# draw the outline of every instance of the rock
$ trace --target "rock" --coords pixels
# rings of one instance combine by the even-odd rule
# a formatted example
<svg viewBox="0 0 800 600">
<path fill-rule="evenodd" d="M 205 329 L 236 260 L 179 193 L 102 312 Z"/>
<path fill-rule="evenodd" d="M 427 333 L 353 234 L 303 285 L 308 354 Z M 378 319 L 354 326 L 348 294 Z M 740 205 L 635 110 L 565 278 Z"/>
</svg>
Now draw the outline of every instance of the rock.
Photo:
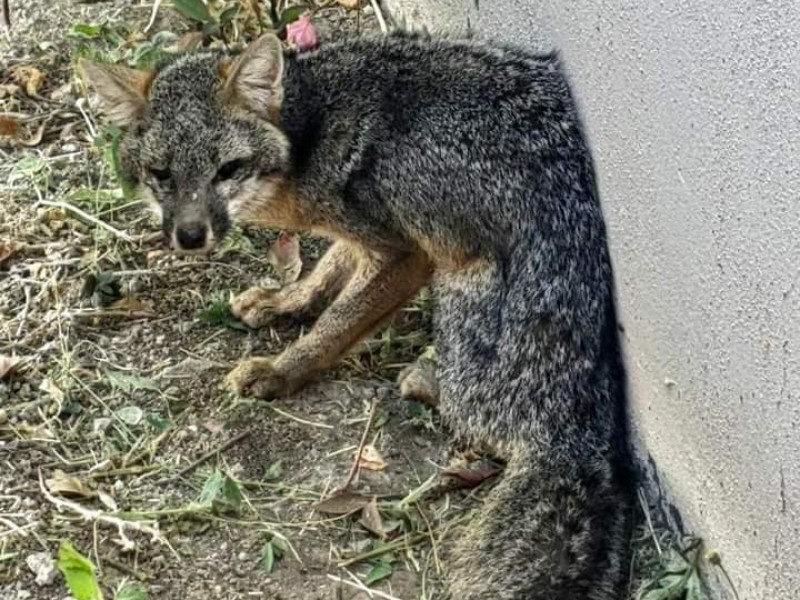
<svg viewBox="0 0 800 600">
<path fill-rule="evenodd" d="M 57 573 L 56 563 L 49 553 L 45 552 L 39 552 L 27 556 L 26 563 L 31 572 L 35 574 L 35 582 L 39 587 L 47 586 L 53 583 Z"/>
</svg>

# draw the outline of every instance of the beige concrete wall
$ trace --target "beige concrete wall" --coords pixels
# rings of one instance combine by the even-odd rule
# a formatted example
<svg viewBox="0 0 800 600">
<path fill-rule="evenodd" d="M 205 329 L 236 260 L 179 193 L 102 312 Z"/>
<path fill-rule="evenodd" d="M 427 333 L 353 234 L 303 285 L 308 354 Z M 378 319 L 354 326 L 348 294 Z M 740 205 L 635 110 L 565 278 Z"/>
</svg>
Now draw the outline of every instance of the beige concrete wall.
<svg viewBox="0 0 800 600">
<path fill-rule="evenodd" d="M 743 600 L 795 600 L 800 598 L 800 3 L 796 0 L 674 0 L 666 3 L 647 0 L 385 0 L 391 11 L 435 29 L 474 29 L 479 36 L 521 44 L 534 49 L 560 49 L 580 102 L 595 156 L 617 277 L 622 322 L 625 328 L 635 425 L 642 444 L 651 453 L 687 524 L 720 551 Z"/>
</svg>

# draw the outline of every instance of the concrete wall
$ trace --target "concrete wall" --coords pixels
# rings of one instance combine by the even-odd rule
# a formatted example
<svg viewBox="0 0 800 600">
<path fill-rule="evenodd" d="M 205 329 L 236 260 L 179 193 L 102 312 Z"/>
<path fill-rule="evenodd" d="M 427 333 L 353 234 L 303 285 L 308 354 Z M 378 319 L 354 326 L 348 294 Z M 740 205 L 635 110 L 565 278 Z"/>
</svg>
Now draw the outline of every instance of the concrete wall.
<svg viewBox="0 0 800 600">
<path fill-rule="evenodd" d="M 550 0 L 383 0 L 392 12 L 433 28 L 463 30 L 469 24 L 479 36 L 562 53 L 583 112 L 595 156 L 617 277 L 622 321 L 625 327 L 635 422 L 643 445 L 652 454 L 688 525 L 719 550 L 743 600 L 795 600 L 800 597 L 800 8 L 799 0 Z"/>
</svg>

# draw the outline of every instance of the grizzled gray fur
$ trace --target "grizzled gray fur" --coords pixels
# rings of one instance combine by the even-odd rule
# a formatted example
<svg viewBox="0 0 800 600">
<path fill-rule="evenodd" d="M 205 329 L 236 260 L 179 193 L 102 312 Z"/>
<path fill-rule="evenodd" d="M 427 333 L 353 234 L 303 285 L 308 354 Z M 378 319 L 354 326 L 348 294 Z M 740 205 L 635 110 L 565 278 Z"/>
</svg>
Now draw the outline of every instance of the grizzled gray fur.
<svg viewBox="0 0 800 600">
<path fill-rule="evenodd" d="M 123 146 L 123 164 L 128 178 L 151 190 L 162 210 L 165 233 L 210 223 L 211 237 L 221 239 L 233 219 L 249 219 L 273 226 L 306 228 L 351 245 L 325 268 L 338 269 L 335 285 L 320 275 L 314 283 L 335 298 L 312 332 L 274 361 L 252 366 L 268 384 L 247 389 L 264 398 L 289 392 L 306 380 L 291 370 L 310 361 L 305 338 L 333 349 L 331 332 L 358 331 L 357 338 L 376 328 L 393 309 L 347 328 L 336 324 L 365 302 L 387 301 L 369 285 L 385 271 L 415 269 L 424 275 L 401 288 L 406 295 L 430 279 L 436 297 L 439 409 L 458 440 L 489 448 L 508 461 L 505 476 L 459 542 L 450 569 L 448 593 L 455 600 L 618 600 L 627 574 L 627 534 L 632 503 L 625 407 L 625 379 L 620 357 L 611 268 L 591 157 L 567 82 L 555 55 L 532 55 L 516 49 L 405 34 L 331 44 L 309 53 L 286 52 L 282 59 L 264 47 L 241 61 L 243 76 L 230 75 L 244 101 L 225 94 L 227 56 L 204 52 L 178 57 L 141 86 L 142 102 L 116 119 L 130 128 Z M 94 81 L 107 104 L 119 106 L 119 99 Z M 291 293 L 310 295 L 311 284 L 298 283 Z M 289 194 L 299 208 L 275 207 Z M 259 299 L 278 313 L 280 301 Z M 253 64 L 276 72 L 260 77 Z"/>
</svg>

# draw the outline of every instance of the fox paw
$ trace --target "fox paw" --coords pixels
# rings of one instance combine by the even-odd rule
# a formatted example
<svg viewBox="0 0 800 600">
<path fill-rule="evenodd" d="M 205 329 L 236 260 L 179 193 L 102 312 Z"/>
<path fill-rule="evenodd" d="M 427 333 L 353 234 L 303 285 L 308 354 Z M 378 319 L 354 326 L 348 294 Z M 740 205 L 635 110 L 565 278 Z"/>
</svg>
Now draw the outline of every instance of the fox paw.
<svg viewBox="0 0 800 600">
<path fill-rule="evenodd" d="M 228 374 L 226 381 L 229 387 L 240 396 L 254 397 L 266 400 L 270 400 L 285 394 L 288 390 L 287 378 L 276 370 L 271 360 L 264 358 L 251 358 L 240 363 Z"/>
<path fill-rule="evenodd" d="M 434 368 L 428 361 L 418 360 L 415 364 L 411 365 L 399 373 L 397 381 L 400 389 L 401 397 L 405 400 L 410 400 L 419 402 L 428 406 L 434 408 L 438 405 L 439 397 L 439 391 Z"/>
<path fill-rule="evenodd" d="M 273 321 L 279 314 L 278 310 L 279 302 L 278 294 L 281 290 L 277 288 L 252 287 L 234 298 L 231 302 L 231 312 L 238 319 L 252 328 L 264 327 Z"/>
</svg>

